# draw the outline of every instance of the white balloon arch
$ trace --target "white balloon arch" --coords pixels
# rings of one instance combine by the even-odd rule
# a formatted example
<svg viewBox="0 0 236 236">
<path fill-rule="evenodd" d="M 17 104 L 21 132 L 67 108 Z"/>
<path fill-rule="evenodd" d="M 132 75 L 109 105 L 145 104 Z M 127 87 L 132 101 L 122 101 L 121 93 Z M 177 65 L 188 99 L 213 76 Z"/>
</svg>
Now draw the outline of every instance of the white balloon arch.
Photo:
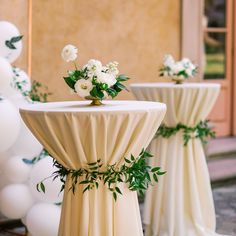
<svg viewBox="0 0 236 236">
<path fill-rule="evenodd" d="M 18 111 L 19 107 L 32 101 L 27 96 L 31 88 L 31 82 L 29 77 L 21 68 L 12 67 L 10 63 L 14 62 L 20 55 L 22 48 L 22 38 L 18 30 L 12 23 L 4 21 L 0 21 L 0 115 L 0 186 L 0 210 L 3 215 L 11 219 L 22 219 L 23 224 L 25 224 L 32 236 L 57 236 L 58 231 L 61 208 L 58 203 L 62 201 L 63 192 L 59 195 L 61 184 L 59 181 L 52 182 L 48 179 L 45 183 L 46 187 L 46 194 L 40 193 L 36 191 L 36 183 L 49 176 L 55 169 L 52 165 L 52 158 L 42 152 L 42 146 L 26 126 L 20 116 Z"/>
</svg>

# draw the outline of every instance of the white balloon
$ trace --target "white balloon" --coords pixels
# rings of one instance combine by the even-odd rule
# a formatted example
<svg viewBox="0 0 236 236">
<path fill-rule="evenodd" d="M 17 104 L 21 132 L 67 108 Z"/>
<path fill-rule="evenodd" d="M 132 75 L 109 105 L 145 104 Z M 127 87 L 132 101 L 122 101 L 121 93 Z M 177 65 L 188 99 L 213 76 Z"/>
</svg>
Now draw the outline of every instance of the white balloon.
<svg viewBox="0 0 236 236">
<path fill-rule="evenodd" d="M 9 185 L 9 181 L 8 180 L 2 172 L 1 170 L 0 175 L 0 189 L 1 189 L 6 186 Z"/>
<path fill-rule="evenodd" d="M 31 159 L 34 157 L 39 155 L 43 148 L 42 146 L 28 128 L 25 124 L 23 120 L 21 119 L 20 135 L 18 137 L 16 141 L 11 148 L 11 152 L 15 155 L 23 156 L 27 156 L 28 158 L 26 159 Z M 9 99 L 17 108 L 18 109 L 22 106 L 29 104 L 29 100 L 28 102 L 25 97 L 24 98 L 21 94 L 17 94 L 17 95 L 9 97 Z"/>
<path fill-rule="evenodd" d="M 13 72 L 12 68 L 10 64 L 5 58 L 1 57 L 0 58 L 0 93 L 4 93 L 5 95 L 5 91 L 8 89 L 11 89 L 11 84 L 13 76 L 14 75 Z"/>
<path fill-rule="evenodd" d="M 3 152 L 10 148 L 14 143 L 18 137 L 20 129 L 20 117 L 18 112 L 14 106 L 13 107 L 12 103 L 5 99 L 1 100 L 0 101 L 0 148 L 0 152 Z"/>
<path fill-rule="evenodd" d="M 21 93 L 17 92 L 13 95 L 9 96 L 8 97 L 7 99 L 11 101 L 16 108 L 18 109 L 22 106 L 29 104 L 30 99 L 29 101 L 26 96 L 25 98 Z"/>
<path fill-rule="evenodd" d="M 5 163 L 3 170 L 3 173 L 10 183 L 23 183 L 28 180 L 30 171 L 32 167 L 31 165 L 27 164 L 24 162 L 22 157 L 20 156 L 15 156 L 11 158 Z"/>
<path fill-rule="evenodd" d="M 8 151 L 4 152 L 1 152 L 0 155 L 0 171 L 1 173 L 1 168 L 2 170 L 4 163 L 13 155 L 9 152 Z"/>
<path fill-rule="evenodd" d="M 29 189 L 26 185 L 22 184 L 13 184 L 6 186 L 1 190 L 0 195 L 0 210 L 2 214 L 11 219 L 18 219 L 23 218 L 31 207 L 33 205 L 34 201 L 31 194 Z"/>
<path fill-rule="evenodd" d="M 22 40 L 19 41 L 12 44 L 15 46 L 15 49 L 11 49 L 6 45 L 6 41 L 9 41 L 14 37 L 20 36 L 20 33 L 16 27 L 16 26 L 9 22 L 5 21 L 0 21 L 0 56 L 5 58 L 11 63 L 15 61 L 19 56 L 21 54 L 22 48 Z"/>
<path fill-rule="evenodd" d="M 30 233 L 34 236 L 57 236 L 58 234 L 61 210 L 58 206 L 51 204 L 43 203 L 40 203 L 36 204 L 31 208 L 27 214 L 26 219 L 26 225 Z"/>
<path fill-rule="evenodd" d="M 20 134 L 18 138 L 10 150 L 15 154 L 13 155 L 27 156 L 32 158 L 39 155 L 43 148 L 42 146 L 28 128 L 24 123 L 22 120 L 20 130 Z"/>
<path fill-rule="evenodd" d="M 57 169 L 54 165 L 53 167 L 53 162 L 52 158 L 48 156 L 43 159 L 42 159 L 34 165 L 30 174 L 30 181 L 29 179 L 30 184 L 30 188 L 33 195 L 37 200 L 50 203 L 57 203 L 62 201 L 63 197 L 63 193 L 60 193 L 60 191 L 62 184 L 58 177 L 53 182 L 53 178 L 48 178 L 47 180 L 46 178 L 52 175 L 52 173 L 56 171 Z M 36 185 L 44 179 L 46 179 L 45 181 L 43 182 L 45 186 L 46 190 L 45 193 L 41 192 L 37 192 Z"/>
</svg>

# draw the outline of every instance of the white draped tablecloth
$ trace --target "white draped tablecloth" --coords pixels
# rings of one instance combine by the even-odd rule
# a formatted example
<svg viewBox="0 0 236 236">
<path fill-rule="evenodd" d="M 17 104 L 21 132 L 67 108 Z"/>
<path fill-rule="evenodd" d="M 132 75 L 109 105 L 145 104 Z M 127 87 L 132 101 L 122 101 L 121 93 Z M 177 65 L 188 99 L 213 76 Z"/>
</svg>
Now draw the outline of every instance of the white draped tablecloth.
<svg viewBox="0 0 236 236">
<path fill-rule="evenodd" d="M 217 235 L 215 232 L 216 223 L 215 218 L 215 213 L 209 175 L 201 140 L 196 138 L 189 140 L 188 144 L 184 147 L 183 134 L 180 130 L 176 135 L 166 138 L 159 137 L 153 140 L 150 145 L 150 151 L 156 158 L 151 159 L 151 164 L 156 166 L 160 165 L 167 172 L 163 178 L 161 178 L 158 185 L 148 190 L 146 194 L 144 210 L 145 236 L 209 236 Z M 167 112 L 164 121 L 164 125 L 171 127 L 175 127 L 179 122 L 189 127 L 194 127 L 201 121 L 206 119 L 214 104 L 219 94 L 220 88 L 220 84 L 200 83 L 186 83 L 178 85 L 171 83 L 145 83 L 143 84 L 132 84 L 131 89 L 135 96 L 139 100 L 156 101 L 166 103 L 167 107 Z"/>
<path fill-rule="evenodd" d="M 20 109 L 21 116 L 26 124 L 42 144 L 57 161 L 67 168 L 72 169 L 86 168 L 88 163 L 95 162 L 100 158 L 104 165 L 117 163 L 118 166 L 124 163 L 124 157 L 130 158 L 131 153 L 137 157 L 143 148 L 147 147 L 154 135 L 156 130 L 163 119 L 166 109 L 165 104 L 152 102 L 122 101 L 103 101 L 104 105 L 98 106 L 90 106 L 88 101 L 82 102 L 61 102 L 31 105 Z M 129 191 L 126 185 L 121 186 L 124 195 L 119 195 L 115 203 L 111 193 L 104 184 L 100 184 L 98 189 L 89 190 L 82 194 L 84 187 L 78 183 L 75 194 L 69 190 L 71 183 L 71 178 L 67 178 L 62 207 L 62 213 L 59 232 L 59 236 L 139 236 L 143 235 L 138 203 L 137 198 L 137 193 L 133 191 Z"/>
</svg>

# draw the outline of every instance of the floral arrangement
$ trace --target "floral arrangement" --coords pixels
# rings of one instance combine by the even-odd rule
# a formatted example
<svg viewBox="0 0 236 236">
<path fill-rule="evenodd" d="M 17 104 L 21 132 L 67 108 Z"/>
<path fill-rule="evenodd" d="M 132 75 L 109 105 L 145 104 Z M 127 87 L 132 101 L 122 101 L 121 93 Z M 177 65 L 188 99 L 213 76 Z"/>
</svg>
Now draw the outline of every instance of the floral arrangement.
<svg viewBox="0 0 236 236">
<path fill-rule="evenodd" d="M 117 62 L 109 62 L 107 65 L 103 66 L 100 60 L 90 59 L 87 64 L 80 69 L 79 70 L 75 62 L 77 56 L 78 50 L 75 46 L 71 45 L 66 45 L 63 49 L 61 55 L 63 59 L 67 62 L 73 61 L 76 69 L 68 71 L 68 76 L 63 78 L 70 88 L 81 97 L 86 99 L 97 100 L 101 100 L 106 99 L 109 95 L 113 98 L 117 96 L 119 92 L 123 90 L 127 90 L 127 88 L 121 83 L 129 79 L 126 75 L 119 75 L 118 64 Z"/>
<path fill-rule="evenodd" d="M 194 77 L 197 72 L 197 66 L 192 63 L 189 58 L 183 58 L 183 59 L 179 61 L 175 61 L 172 55 L 165 55 L 163 63 L 163 67 L 160 70 L 160 76 L 166 77 L 170 77 L 170 78 L 178 83 L 181 83 L 182 81 L 191 77 Z"/>
</svg>

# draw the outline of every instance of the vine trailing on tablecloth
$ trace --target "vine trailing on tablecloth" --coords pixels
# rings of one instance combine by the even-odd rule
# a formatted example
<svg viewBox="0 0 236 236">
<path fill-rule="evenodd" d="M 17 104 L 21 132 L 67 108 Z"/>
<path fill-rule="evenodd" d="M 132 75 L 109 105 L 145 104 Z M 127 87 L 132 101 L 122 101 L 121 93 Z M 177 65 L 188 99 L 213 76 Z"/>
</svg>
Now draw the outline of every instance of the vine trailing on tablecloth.
<svg viewBox="0 0 236 236">
<path fill-rule="evenodd" d="M 202 142 L 203 143 L 207 143 L 207 138 L 214 138 L 215 136 L 215 132 L 208 126 L 209 120 L 204 120 L 206 121 L 201 121 L 194 127 L 189 127 L 180 123 L 179 123 L 174 127 L 169 127 L 165 125 L 164 124 L 160 126 L 156 133 L 155 138 L 159 137 L 160 136 L 164 138 L 168 138 L 173 135 L 174 135 L 181 130 L 182 130 L 183 134 L 183 138 L 184 144 L 185 147 L 188 143 L 190 139 L 195 138 L 199 138 Z"/>
<path fill-rule="evenodd" d="M 59 169 L 53 173 L 50 177 L 54 180 L 59 177 L 62 183 L 61 191 L 63 191 L 65 187 L 65 182 L 67 177 L 72 179 L 72 185 L 70 188 L 74 194 L 75 193 L 77 184 L 81 184 L 85 186 L 83 192 L 83 193 L 94 188 L 98 188 L 100 183 L 103 182 L 108 188 L 112 193 L 114 200 L 117 200 L 117 195 L 122 193 L 119 187 L 118 188 L 119 183 L 126 183 L 130 191 L 138 191 L 142 196 L 145 190 L 154 182 L 158 182 L 158 176 L 165 174 L 167 172 L 161 171 L 160 167 L 152 167 L 147 164 L 147 159 L 153 156 L 143 149 L 136 159 L 132 154 L 130 159 L 125 158 L 125 163 L 119 167 L 117 167 L 117 164 L 108 165 L 105 167 L 100 159 L 95 162 L 87 164 L 87 168 L 81 168 L 77 170 L 68 169 L 64 167 L 55 160 L 53 165 Z M 45 187 L 43 183 L 44 180 L 37 184 L 37 190 L 44 192 L 46 191 Z"/>
</svg>

